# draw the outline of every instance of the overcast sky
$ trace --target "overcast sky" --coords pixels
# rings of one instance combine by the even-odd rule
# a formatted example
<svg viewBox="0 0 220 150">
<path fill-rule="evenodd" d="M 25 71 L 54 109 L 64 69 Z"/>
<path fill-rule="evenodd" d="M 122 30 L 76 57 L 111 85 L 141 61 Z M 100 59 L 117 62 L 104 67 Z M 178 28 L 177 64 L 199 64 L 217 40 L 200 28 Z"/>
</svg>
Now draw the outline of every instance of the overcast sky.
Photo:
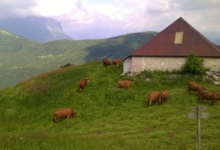
<svg viewBox="0 0 220 150">
<path fill-rule="evenodd" d="M 211 39 L 220 38 L 220 13 L 219 8 L 220 4 L 220 0 L 0 0 L 0 18 L 8 18 L 12 17 L 15 18 L 33 16 L 41 16 L 54 18 L 56 21 L 60 22 L 65 33 L 71 36 L 74 40 L 87 39 L 95 39 L 106 38 L 129 33 L 151 31 L 161 31 L 180 17 L 184 18 L 191 25 L 208 38 Z"/>
</svg>

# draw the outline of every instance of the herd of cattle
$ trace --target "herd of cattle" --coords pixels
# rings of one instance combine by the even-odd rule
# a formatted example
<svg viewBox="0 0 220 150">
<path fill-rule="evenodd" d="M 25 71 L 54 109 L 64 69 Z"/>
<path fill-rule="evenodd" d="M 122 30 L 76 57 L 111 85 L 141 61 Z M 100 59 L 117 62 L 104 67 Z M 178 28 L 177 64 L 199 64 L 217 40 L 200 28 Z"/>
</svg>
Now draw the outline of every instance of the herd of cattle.
<svg viewBox="0 0 220 150">
<path fill-rule="evenodd" d="M 154 100 L 158 105 L 164 104 L 163 103 L 168 99 L 169 95 L 169 94 L 167 90 L 163 90 L 160 94 L 159 91 L 153 91 L 148 94 L 148 100 L 149 108 Z"/>
<path fill-rule="evenodd" d="M 188 95 L 192 91 L 196 92 L 198 96 L 198 102 L 206 100 L 208 100 L 212 102 L 211 106 L 212 105 L 216 102 L 220 100 L 220 94 L 219 94 L 212 92 L 209 91 L 204 88 L 204 86 L 195 82 L 189 81 L 187 85 L 187 87 Z M 153 91 L 148 94 L 148 101 L 149 107 L 151 106 L 153 102 L 155 102 L 159 105 L 161 105 L 166 102 L 169 96 L 169 93 L 166 89 L 161 92 L 157 91 Z M 62 109 L 56 110 L 54 112 L 54 122 L 56 122 L 58 123 L 60 118 L 66 118 L 67 120 L 71 117 L 77 116 L 76 115 L 76 113 L 70 108 L 66 108 Z M 131 81 L 129 80 L 118 80 L 117 85 L 118 88 L 126 88 L 129 90 L 131 86 Z M 120 64 L 120 60 L 116 59 L 113 59 L 111 64 L 105 57 L 103 60 L 103 64 L 105 67 L 109 65 L 114 65 L 118 68 Z M 87 82 L 89 82 L 89 80 L 90 79 L 86 78 L 82 80 L 81 80 L 79 84 L 79 92 L 81 93 Z"/>
<path fill-rule="evenodd" d="M 187 89 L 189 94 L 192 91 L 197 92 L 198 97 L 198 101 L 199 103 L 202 99 L 202 103 L 204 100 L 208 100 L 212 102 L 211 105 L 212 105 L 216 102 L 220 100 L 220 94 L 216 93 L 206 90 L 204 86 L 199 84 L 195 82 L 190 81 L 189 80 L 188 85 Z"/>
<path fill-rule="evenodd" d="M 120 62 L 120 60 L 118 59 L 113 59 L 111 64 L 105 57 L 103 60 L 103 65 L 106 67 L 110 65 L 114 65 L 118 68 L 119 68 Z"/>
</svg>

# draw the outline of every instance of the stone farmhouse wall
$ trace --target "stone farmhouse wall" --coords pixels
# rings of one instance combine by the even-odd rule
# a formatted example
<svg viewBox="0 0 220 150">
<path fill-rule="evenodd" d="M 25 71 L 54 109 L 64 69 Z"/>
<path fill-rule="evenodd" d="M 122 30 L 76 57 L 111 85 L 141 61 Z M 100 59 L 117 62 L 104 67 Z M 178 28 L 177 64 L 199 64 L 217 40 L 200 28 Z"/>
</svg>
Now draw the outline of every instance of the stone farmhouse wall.
<svg viewBox="0 0 220 150">
<path fill-rule="evenodd" d="M 165 70 L 171 71 L 176 70 L 180 70 L 184 63 L 185 63 L 186 59 L 185 57 L 129 57 L 125 60 L 124 61 L 124 68 L 123 73 L 130 72 L 140 72 L 147 69 L 148 70 L 156 70 L 167 71 Z M 204 64 L 205 68 L 209 68 L 211 71 L 220 72 L 220 58 L 204 58 Z"/>
</svg>

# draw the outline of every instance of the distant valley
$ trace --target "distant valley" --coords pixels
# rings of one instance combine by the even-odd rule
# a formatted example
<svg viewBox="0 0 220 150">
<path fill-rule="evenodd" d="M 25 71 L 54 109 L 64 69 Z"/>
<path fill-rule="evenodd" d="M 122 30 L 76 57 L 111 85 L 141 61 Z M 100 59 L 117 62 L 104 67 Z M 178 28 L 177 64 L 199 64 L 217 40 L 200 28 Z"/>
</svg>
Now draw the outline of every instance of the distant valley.
<svg viewBox="0 0 220 150">
<path fill-rule="evenodd" d="M 76 65 L 84 63 L 89 61 L 96 60 L 100 60 L 105 57 L 109 59 L 117 58 L 122 59 L 128 55 L 137 48 L 149 40 L 158 33 L 153 31 L 128 34 L 124 35 L 110 38 L 106 39 L 94 40 L 81 40 L 77 41 L 67 40 L 58 40 L 44 43 L 26 39 L 10 33 L 4 30 L 0 30 L 0 73 L 0 83 L 1 81 L 0 89 L 4 89 L 33 76 L 49 71 L 59 68 L 62 65 L 69 63 Z"/>
</svg>

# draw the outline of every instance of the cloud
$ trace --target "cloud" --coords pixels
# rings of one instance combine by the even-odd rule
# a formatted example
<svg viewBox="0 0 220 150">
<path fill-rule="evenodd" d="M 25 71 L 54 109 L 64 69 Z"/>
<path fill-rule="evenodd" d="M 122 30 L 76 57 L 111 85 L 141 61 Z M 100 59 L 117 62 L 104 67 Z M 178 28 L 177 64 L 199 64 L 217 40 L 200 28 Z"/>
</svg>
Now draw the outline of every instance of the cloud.
<svg viewBox="0 0 220 150">
<path fill-rule="evenodd" d="M 220 5 L 220 1 L 218 0 L 208 0 L 210 1 L 204 0 L 194 0 L 192 3 L 192 0 L 180 0 L 182 1 L 176 0 L 172 0 L 170 1 L 179 5 L 177 6 L 181 7 L 179 8 L 183 10 L 192 11 L 205 10 L 210 9 L 208 10 L 215 8 L 213 9 L 218 9 L 219 5 Z"/>
<path fill-rule="evenodd" d="M 173 7 L 173 3 L 172 3 L 168 0 L 162 0 L 164 1 L 158 0 L 149 0 L 148 2 L 147 0 L 146 7 L 146 13 L 165 13 L 171 11 L 172 7 Z"/>
<path fill-rule="evenodd" d="M 220 32 L 220 27 L 217 25 L 220 24 L 220 20 L 218 19 L 217 19 L 220 14 L 219 8 L 220 2 L 220 1 L 216 0 L 212 0 L 208 1 L 204 0 L 196 0 L 192 2 L 191 0 L 180 0 L 182 1 L 175 0 L 170 1 L 174 4 L 175 4 L 176 7 L 172 12 L 181 16 L 195 28 L 204 34 L 208 35 L 209 38 L 216 37 Z M 213 32 L 212 33 L 212 34 L 207 34 L 209 31 L 209 33 Z M 215 32 L 217 33 L 213 34 Z"/>
<path fill-rule="evenodd" d="M 218 36 L 220 33 L 220 29 L 218 25 L 220 21 L 218 17 L 220 13 L 218 6 L 220 6 L 220 1 L 216 0 L 194 0 L 192 3 L 192 0 L 122 0 L 120 1 L 116 0 L 102 1 L 101 3 L 97 0 L 57 0 L 52 2 L 45 0 L 12 0 L 2 1 L 0 0 L 0 17 L 16 17 L 39 16 L 52 17 L 61 23 L 64 31 L 75 39 L 90 38 L 98 38 L 109 37 L 125 33 L 148 31 L 161 31 L 174 21 L 180 17 L 182 17 L 201 33 L 204 34 L 204 33 L 210 37 Z"/>
<path fill-rule="evenodd" d="M 133 31 L 134 32 L 136 31 L 132 29 L 135 28 L 140 31 L 141 31 L 140 25 L 139 27 L 140 22 L 143 22 L 143 19 L 139 20 L 137 16 L 138 16 L 138 12 L 133 13 L 132 9 L 128 8 L 127 8 L 122 11 L 122 9 L 118 6 L 120 5 L 102 5 L 92 4 L 88 5 L 85 3 L 81 3 L 80 7 L 76 7 L 70 14 L 66 15 L 62 15 L 58 17 L 54 17 L 62 23 L 63 28 L 66 33 L 70 33 L 70 34 L 73 38 L 74 39 L 81 39 L 82 35 L 85 35 L 87 32 L 87 38 L 92 38 L 92 32 L 94 38 L 102 38 L 111 37 L 115 35 L 125 34 Z"/>
<path fill-rule="evenodd" d="M 218 11 L 218 7 L 220 2 L 212 0 L 213 1 L 208 2 L 205 0 L 197 0 L 193 2 L 189 0 L 134 0 L 121 0 L 123 1 L 112 0 L 112 3 L 108 5 L 90 4 L 89 5 L 83 1 L 83 5 L 76 7 L 69 15 L 60 17 L 61 20 L 65 18 L 67 24 L 63 24 L 65 22 L 61 21 L 63 25 L 67 32 L 77 38 L 78 37 L 74 33 L 80 34 L 80 31 L 89 33 L 91 29 L 92 30 L 100 30 L 105 28 L 108 33 L 115 31 L 120 31 L 131 33 L 131 32 L 154 31 L 161 31 L 169 25 L 174 21 L 180 17 L 182 17 L 200 32 L 204 33 L 210 37 L 213 36 L 217 36 L 217 34 L 208 34 L 208 32 L 215 31 L 220 32 L 218 25 L 220 21 L 215 17 L 220 15 L 220 11 Z M 109 38 L 111 34 L 108 35 L 103 33 L 102 34 Z M 98 35 L 94 33 L 94 38 L 98 37 Z"/>
<path fill-rule="evenodd" d="M 36 0 L 37 2 L 36 11 L 43 16 L 47 17 L 51 17 L 61 15 L 68 14 L 75 9 L 79 9 L 80 7 L 80 0 L 56 0 L 52 1 L 46 0 Z"/>
<path fill-rule="evenodd" d="M 26 17 L 31 15 L 34 16 L 38 15 L 34 8 L 37 4 L 38 3 L 34 0 L 27 0 L 29 1 L 21 0 L 11 0 L 3 1 L 1 0 L 0 3 L 0 18 L 7 18 L 14 17 L 12 18 L 22 17 Z"/>
</svg>

